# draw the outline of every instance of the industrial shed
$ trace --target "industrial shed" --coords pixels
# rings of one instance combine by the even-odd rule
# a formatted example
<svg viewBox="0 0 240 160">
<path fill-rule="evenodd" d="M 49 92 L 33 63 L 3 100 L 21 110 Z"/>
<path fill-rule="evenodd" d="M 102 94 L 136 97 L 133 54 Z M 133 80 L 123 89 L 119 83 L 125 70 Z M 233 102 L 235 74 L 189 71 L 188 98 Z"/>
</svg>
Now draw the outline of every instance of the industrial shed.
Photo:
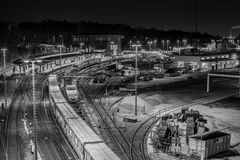
<svg viewBox="0 0 240 160">
<path fill-rule="evenodd" d="M 194 135 L 189 137 L 189 148 L 198 155 L 202 157 L 207 157 L 212 156 L 225 151 L 229 150 L 230 146 L 230 143 L 231 135 L 227 133 L 218 131 L 213 131 L 211 132 L 207 132 L 201 135 Z"/>
</svg>

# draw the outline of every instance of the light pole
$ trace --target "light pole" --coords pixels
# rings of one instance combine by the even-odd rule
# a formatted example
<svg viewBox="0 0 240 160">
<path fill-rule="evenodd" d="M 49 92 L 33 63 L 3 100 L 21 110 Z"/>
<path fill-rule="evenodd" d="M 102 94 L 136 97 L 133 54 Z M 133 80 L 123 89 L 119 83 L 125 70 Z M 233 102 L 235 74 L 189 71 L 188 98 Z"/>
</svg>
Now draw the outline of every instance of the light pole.
<svg viewBox="0 0 240 160">
<path fill-rule="evenodd" d="M 84 44 L 85 43 L 81 42 L 79 43 L 80 47 L 80 57 L 82 54 L 82 48 Z M 81 60 L 81 57 L 80 58 Z"/>
<path fill-rule="evenodd" d="M 183 39 L 184 46 L 186 49 L 187 45 L 187 39 Z"/>
<path fill-rule="evenodd" d="M 7 105 L 7 90 L 6 75 L 6 52 L 7 48 L 1 48 L 2 52 L 3 50 L 3 54 L 4 68 L 5 72 L 4 77 L 4 92 L 5 106 L 4 106 L 6 109 Z M 7 147 L 3 150 L 5 150 L 5 154 L 6 160 L 8 160 L 8 154 L 6 149 Z M 4 108 L 2 108 L 2 115 L 4 115 Z M 2 138 L 1 141 L 2 143 Z M 3 146 L 4 148 L 4 145 Z"/>
<path fill-rule="evenodd" d="M 39 159 L 38 158 L 37 151 L 38 151 L 37 146 L 37 115 L 35 96 L 35 63 L 40 63 L 43 61 L 39 60 L 34 60 L 30 61 L 26 60 L 25 63 L 27 63 L 31 62 L 32 66 L 32 97 L 33 113 L 33 119 L 34 135 L 34 154 L 35 160 Z"/>
<path fill-rule="evenodd" d="M 164 48 L 165 40 L 162 40 L 163 47 L 163 51 L 164 53 Z"/>
<path fill-rule="evenodd" d="M 178 44 L 180 44 L 180 40 L 177 40 L 178 47 L 178 49 L 180 45 Z"/>
<path fill-rule="evenodd" d="M 1 48 L 2 52 L 3 50 L 3 54 L 4 68 L 5 72 L 4 77 L 4 92 L 5 106 L 4 106 L 6 109 L 7 105 L 7 90 L 6 75 L 6 50 L 8 49 L 4 48 Z M 4 108 L 2 108 L 2 114 L 4 114 Z"/>
<path fill-rule="evenodd" d="M 148 41 L 149 48 L 150 52 L 152 50 L 151 47 L 151 45 L 154 43 L 152 41 Z"/>
<path fill-rule="evenodd" d="M 157 39 L 156 39 L 153 41 L 154 45 L 154 50 L 156 50 L 157 44 Z"/>
<path fill-rule="evenodd" d="M 62 49 L 61 51 L 62 48 L 61 47 L 63 47 L 63 35 L 59 35 L 60 39 L 61 38 L 60 52 L 60 65 L 62 68 Z"/>
<path fill-rule="evenodd" d="M 168 52 L 168 47 L 170 40 L 165 41 L 167 42 L 167 54 Z"/>
<path fill-rule="evenodd" d="M 137 116 L 137 60 L 138 48 L 141 47 L 141 43 L 140 45 L 138 41 L 137 43 L 132 45 L 132 47 L 135 47 L 135 51 L 136 55 L 135 60 L 135 116 Z"/>
<path fill-rule="evenodd" d="M 129 48 L 131 51 L 132 47 L 131 49 L 132 45 L 132 40 L 130 40 L 129 43 L 130 44 Z"/>
<path fill-rule="evenodd" d="M 80 47 L 80 53 L 82 53 L 82 48 L 84 44 L 85 43 L 81 42 L 79 43 Z"/>
<path fill-rule="evenodd" d="M 187 39 L 183 39 L 183 41 L 185 49 L 185 54 L 187 51 Z"/>
<path fill-rule="evenodd" d="M 177 40 L 178 48 L 179 54 L 180 56 L 180 40 Z"/>
<path fill-rule="evenodd" d="M 240 77 L 239 79 L 239 98 L 240 96 Z M 240 75 L 240 67 L 239 69 L 239 77 Z"/>
</svg>

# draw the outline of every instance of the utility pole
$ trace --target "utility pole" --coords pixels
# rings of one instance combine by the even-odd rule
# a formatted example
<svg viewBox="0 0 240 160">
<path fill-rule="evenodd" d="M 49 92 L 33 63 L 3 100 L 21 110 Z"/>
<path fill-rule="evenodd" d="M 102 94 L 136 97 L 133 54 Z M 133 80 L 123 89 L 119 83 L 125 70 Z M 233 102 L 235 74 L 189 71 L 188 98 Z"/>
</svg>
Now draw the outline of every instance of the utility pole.
<svg viewBox="0 0 240 160">
<path fill-rule="evenodd" d="M 81 42 L 79 43 L 80 47 L 80 59 L 83 59 L 81 58 L 82 52 L 82 48 L 84 44 L 85 43 Z"/>
<path fill-rule="evenodd" d="M 168 47 L 170 40 L 165 41 L 167 42 L 167 55 L 168 53 Z"/>
<path fill-rule="evenodd" d="M 195 0 L 195 22 L 196 20 L 195 25 L 195 30 L 197 34 L 198 31 L 198 0 Z"/>
<path fill-rule="evenodd" d="M 195 0 L 195 12 L 196 12 L 195 14 L 196 18 L 195 16 L 196 20 L 196 25 L 195 23 L 196 27 L 195 25 L 196 32 L 196 36 L 197 36 L 198 30 L 198 0 Z M 196 53 L 198 50 L 198 38 L 196 37 L 197 38 L 196 43 Z"/>
<path fill-rule="evenodd" d="M 148 41 L 149 49 L 149 51 L 153 50 L 151 48 L 151 45 L 154 43 L 152 41 Z"/>
<path fill-rule="evenodd" d="M 63 35 L 60 35 L 61 39 L 60 51 L 60 65 L 62 68 L 62 49 L 61 51 L 62 48 L 61 47 L 63 47 Z"/>
<path fill-rule="evenodd" d="M 129 47 L 130 51 L 132 48 L 132 40 L 129 41 L 130 45 L 130 49 Z"/>
<path fill-rule="evenodd" d="M 165 40 L 162 40 L 163 46 L 163 51 L 164 53 L 164 48 Z"/>
<path fill-rule="evenodd" d="M 0 49 L 3 51 L 3 55 L 4 67 L 5 72 L 4 73 L 4 92 L 5 106 L 4 106 L 6 109 L 7 105 L 7 89 L 6 74 L 6 50 L 8 49 L 5 48 Z M 2 108 L 2 113 L 4 116 L 4 108 Z"/>
<path fill-rule="evenodd" d="M 240 76 L 239 78 L 239 98 L 240 96 Z M 239 77 L 240 75 L 240 67 L 239 69 Z"/>
<path fill-rule="evenodd" d="M 35 100 L 35 63 L 34 65 L 35 61 L 31 61 L 32 65 L 32 88 L 33 96 L 32 94 L 33 103 L 32 101 L 33 105 L 33 117 L 34 133 L 34 154 L 35 160 L 39 159 L 38 158 L 37 153 L 37 114 Z"/>
<path fill-rule="evenodd" d="M 134 44 L 131 46 L 135 47 L 135 51 L 136 55 L 135 60 L 135 116 L 137 116 L 137 60 L 138 48 L 142 46 L 138 43 Z"/>
</svg>

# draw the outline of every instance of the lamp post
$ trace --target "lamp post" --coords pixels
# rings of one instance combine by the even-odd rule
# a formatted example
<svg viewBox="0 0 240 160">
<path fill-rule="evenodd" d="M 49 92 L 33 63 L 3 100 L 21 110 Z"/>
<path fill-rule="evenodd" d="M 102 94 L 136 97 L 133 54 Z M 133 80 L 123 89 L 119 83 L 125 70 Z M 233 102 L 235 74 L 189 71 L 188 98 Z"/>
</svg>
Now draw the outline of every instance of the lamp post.
<svg viewBox="0 0 240 160">
<path fill-rule="evenodd" d="M 183 41 L 185 49 L 185 54 L 187 51 L 187 39 L 183 39 Z"/>
<path fill-rule="evenodd" d="M 85 43 L 81 42 L 79 43 L 80 47 L 80 53 L 82 53 L 82 48 L 84 44 Z"/>
<path fill-rule="evenodd" d="M 178 47 L 178 49 L 180 45 L 178 44 L 180 44 L 180 40 L 177 40 Z"/>
<path fill-rule="evenodd" d="M 165 40 L 162 40 L 163 47 L 163 51 L 164 53 L 164 48 Z"/>
<path fill-rule="evenodd" d="M 151 46 L 153 43 L 152 41 L 149 41 L 147 42 L 149 46 L 149 50 L 151 51 L 151 49 L 152 51 Z"/>
<path fill-rule="evenodd" d="M 138 41 L 137 43 L 132 45 L 132 47 L 135 47 L 135 51 L 136 55 L 135 60 L 135 116 L 137 116 L 137 60 L 138 48 L 141 47 L 141 43 L 140 45 Z"/>
<path fill-rule="evenodd" d="M 37 151 L 38 151 L 37 146 L 37 115 L 35 96 L 35 63 L 40 63 L 43 61 L 39 60 L 30 60 L 32 61 L 26 60 L 25 63 L 30 63 L 31 61 L 32 67 L 32 97 L 33 113 L 33 119 L 34 135 L 34 154 L 35 160 L 39 159 L 38 158 Z"/>
<path fill-rule="evenodd" d="M 3 50 L 3 54 L 4 68 L 5 72 L 4 77 L 4 93 L 5 105 L 5 109 L 7 106 L 7 90 L 6 75 L 6 50 L 8 49 L 4 48 L 1 48 L 2 52 Z M 2 114 L 4 114 L 4 108 L 2 108 Z"/>
<path fill-rule="evenodd" d="M 7 90 L 6 75 L 6 52 L 7 48 L 1 48 L 2 52 L 3 50 L 3 54 L 4 68 L 5 72 L 4 77 L 4 93 L 5 105 L 4 103 L 5 107 L 4 105 L 5 109 L 7 106 Z M 7 145 L 6 148 L 4 148 L 5 152 L 5 156 L 6 160 L 8 160 L 8 156 L 7 149 L 6 151 Z M 4 108 L 2 108 L 2 112 L 1 112 L 3 116 L 4 114 Z M 2 143 L 2 138 L 1 141 Z M 4 145 L 2 146 L 4 147 Z"/>
<path fill-rule="evenodd" d="M 82 48 L 84 44 L 85 43 L 81 42 L 79 43 L 80 47 L 80 55 L 82 55 Z M 81 60 L 81 57 L 80 58 Z"/>
<path fill-rule="evenodd" d="M 180 40 L 177 40 L 178 47 L 179 55 L 180 53 Z"/>
<path fill-rule="evenodd" d="M 130 40 L 129 43 L 130 44 L 129 48 L 131 51 L 132 47 L 131 49 L 132 45 L 132 40 Z"/>
<path fill-rule="evenodd" d="M 168 47 L 170 40 L 165 41 L 167 42 L 167 54 L 168 52 Z"/>
<path fill-rule="evenodd" d="M 239 94 L 238 94 L 240 98 L 240 77 L 239 79 Z M 240 67 L 239 69 L 239 77 L 240 75 Z"/>
<path fill-rule="evenodd" d="M 187 39 L 183 39 L 184 46 L 186 49 L 187 45 Z"/>
<path fill-rule="evenodd" d="M 154 45 L 154 50 L 156 50 L 157 46 L 157 39 L 156 39 L 153 41 Z"/>
<path fill-rule="evenodd" d="M 59 35 L 60 39 L 61 38 L 60 52 L 60 65 L 62 68 L 62 49 L 61 51 L 62 48 L 61 47 L 63 47 L 63 35 Z"/>
</svg>

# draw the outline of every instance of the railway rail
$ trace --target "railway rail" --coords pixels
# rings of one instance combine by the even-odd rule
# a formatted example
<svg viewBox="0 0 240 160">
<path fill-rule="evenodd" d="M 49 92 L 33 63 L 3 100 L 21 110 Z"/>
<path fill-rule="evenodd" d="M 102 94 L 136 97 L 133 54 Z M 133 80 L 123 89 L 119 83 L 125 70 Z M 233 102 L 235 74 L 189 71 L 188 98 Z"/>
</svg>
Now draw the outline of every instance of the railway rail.
<svg viewBox="0 0 240 160">
<path fill-rule="evenodd" d="M 131 145 L 127 138 L 123 133 L 120 128 L 114 121 L 107 111 L 106 111 L 101 102 L 101 99 L 104 93 L 106 88 L 110 89 L 111 88 L 120 83 L 122 83 L 120 81 L 112 80 L 108 82 L 94 93 L 93 92 L 91 88 L 89 87 L 88 83 L 91 78 L 88 78 L 78 83 L 81 91 L 82 90 L 83 91 L 86 98 L 94 108 L 97 112 L 101 119 L 101 120 L 116 144 L 121 151 L 122 154 L 124 155 L 125 159 L 130 159 L 129 154 L 130 149 Z M 135 152 L 137 157 L 140 159 L 142 158 Z M 94 102 L 94 99 L 98 99 L 98 101 L 99 103 Z M 134 153 L 134 148 L 133 151 Z"/>
<path fill-rule="evenodd" d="M 206 95 L 200 98 L 194 100 L 190 102 L 181 103 L 176 105 L 171 106 L 163 110 L 161 110 L 157 113 L 153 115 L 149 118 L 147 119 L 136 128 L 133 135 L 131 139 L 131 144 L 132 142 L 133 146 L 132 148 L 135 148 L 142 157 L 143 160 L 147 160 L 150 158 L 147 156 L 146 143 L 147 133 L 149 132 L 152 126 L 160 120 L 161 120 L 162 113 L 171 111 L 175 111 L 180 109 L 183 107 L 190 107 L 196 105 L 205 104 L 216 101 L 223 98 L 234 95 L 234 92 L 221 92 L 220 94 L 208 95 Z M 131 159 L 134 159 L 134 156 L 131 150 Z"/>
</svg>

